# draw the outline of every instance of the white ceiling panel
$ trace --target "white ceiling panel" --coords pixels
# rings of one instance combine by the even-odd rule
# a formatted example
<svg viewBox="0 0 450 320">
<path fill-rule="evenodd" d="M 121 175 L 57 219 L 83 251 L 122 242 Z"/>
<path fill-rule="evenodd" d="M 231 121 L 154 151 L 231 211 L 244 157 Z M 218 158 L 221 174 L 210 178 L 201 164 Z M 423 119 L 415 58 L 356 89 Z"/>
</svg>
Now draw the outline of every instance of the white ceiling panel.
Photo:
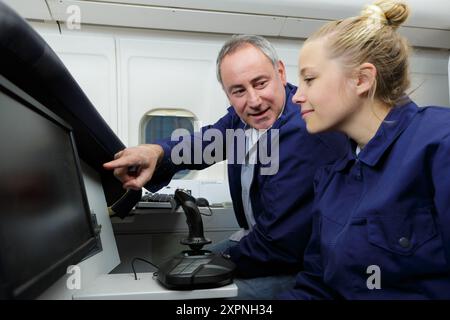
<svg viewBox="0 0 450 320">
<path fill-rule="evenodd" d="M 1 0 L 17 12 L 21 16 L 26 19 L 41 20 L 51 20 L 52 18 L 45 0 Z"/>
</svg>

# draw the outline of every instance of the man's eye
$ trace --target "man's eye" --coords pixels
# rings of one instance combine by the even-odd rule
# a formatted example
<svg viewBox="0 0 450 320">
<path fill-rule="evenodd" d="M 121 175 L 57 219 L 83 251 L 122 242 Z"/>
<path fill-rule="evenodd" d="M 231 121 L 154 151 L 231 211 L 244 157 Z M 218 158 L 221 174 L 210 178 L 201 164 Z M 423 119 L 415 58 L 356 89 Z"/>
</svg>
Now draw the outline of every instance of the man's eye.
<svg viewBox="0 0 450 320">
<path fill-rule="evenodd" d="M 236 89 L 238 90 L 234 90 L 232 91 L 232 95 L 241 95 L 245 92 L 244 91 L 243 89 Z"/>
<path fill-rule="evenodd" d="M 267 81 L 259 81 L 261 82 L 257 82 L 256 85 L 257 88 L 261 88 L 265 86 L 267 83 Z"/>
</svg>

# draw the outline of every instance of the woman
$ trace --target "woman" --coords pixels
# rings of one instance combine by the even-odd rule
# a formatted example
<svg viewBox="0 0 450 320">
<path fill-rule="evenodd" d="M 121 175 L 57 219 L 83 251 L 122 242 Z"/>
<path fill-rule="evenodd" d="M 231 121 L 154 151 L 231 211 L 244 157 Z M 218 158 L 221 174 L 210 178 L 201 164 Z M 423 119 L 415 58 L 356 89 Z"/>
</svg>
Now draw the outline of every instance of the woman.
<svg viewBox="0 0 450 320">
<path fill-rule="evenodd" d="M 315 216 L 312 237 L 305 254 L 305 270 L 298 275 L 295 288 L 284 295 L 283 298 L 315 299 L 450 299 L 450 109 L 435 107 L 420 108 L 404 94 L 409 85 L 408 70 L 408 43 L 395 30 L 408 18 L 409 10 L 406 4 L 394 1 L 384 0 L 369 6 L 358 16 L 327 24 L 306 41 L 301 51 L 299 60 L 300 86 L 293 100 L 299 104 L 309 132 L 316 133 L 333 130 L 344 132 L 354 144 L 354 150 L 335 164 L 319 170 L 315 180 Z"/>
</svg>

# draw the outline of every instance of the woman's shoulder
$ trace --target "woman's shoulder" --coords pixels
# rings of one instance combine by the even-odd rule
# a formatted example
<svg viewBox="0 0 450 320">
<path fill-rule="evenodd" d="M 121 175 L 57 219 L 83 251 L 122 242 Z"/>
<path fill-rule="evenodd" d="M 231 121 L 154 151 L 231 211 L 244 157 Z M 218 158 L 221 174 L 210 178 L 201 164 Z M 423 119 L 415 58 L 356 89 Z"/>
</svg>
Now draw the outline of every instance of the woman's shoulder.
<svg viewBox="0 0 450 320">
<path fill-rule="evenodd" d="M 418 133 L 426 134 L 432 137 L 440 138 L 446 136 L 450 134 L 450 107 L 434 106 L 424 106 L 419 108 L 416 119 L 416 129 Z"/>
<path fill-rule="evenodd" d="M 450 107 L 438 106 L 420 106 L 418 112 L 421 116 L 430 120 L 439 121 L 448 121 L 449 118 L 450 120 Z"/>
</svg>

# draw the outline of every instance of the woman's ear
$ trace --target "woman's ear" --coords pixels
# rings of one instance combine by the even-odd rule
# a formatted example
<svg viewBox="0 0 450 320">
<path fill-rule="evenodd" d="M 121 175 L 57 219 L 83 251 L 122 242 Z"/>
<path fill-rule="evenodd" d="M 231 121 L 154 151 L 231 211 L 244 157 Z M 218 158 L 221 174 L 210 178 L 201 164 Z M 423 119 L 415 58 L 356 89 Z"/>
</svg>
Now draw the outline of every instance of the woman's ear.
<svg viewBox="0 0 450 320">
<path fill-rule="evenodd" d="M 367 93 L 372 87 L 375 84 L 377 71 L 375 66 L 371 63 L 364 63 L 359 66 L 357 74 L 357 79 L 356 88 L 358 95 L 362 95 Z"/>
</svg>

